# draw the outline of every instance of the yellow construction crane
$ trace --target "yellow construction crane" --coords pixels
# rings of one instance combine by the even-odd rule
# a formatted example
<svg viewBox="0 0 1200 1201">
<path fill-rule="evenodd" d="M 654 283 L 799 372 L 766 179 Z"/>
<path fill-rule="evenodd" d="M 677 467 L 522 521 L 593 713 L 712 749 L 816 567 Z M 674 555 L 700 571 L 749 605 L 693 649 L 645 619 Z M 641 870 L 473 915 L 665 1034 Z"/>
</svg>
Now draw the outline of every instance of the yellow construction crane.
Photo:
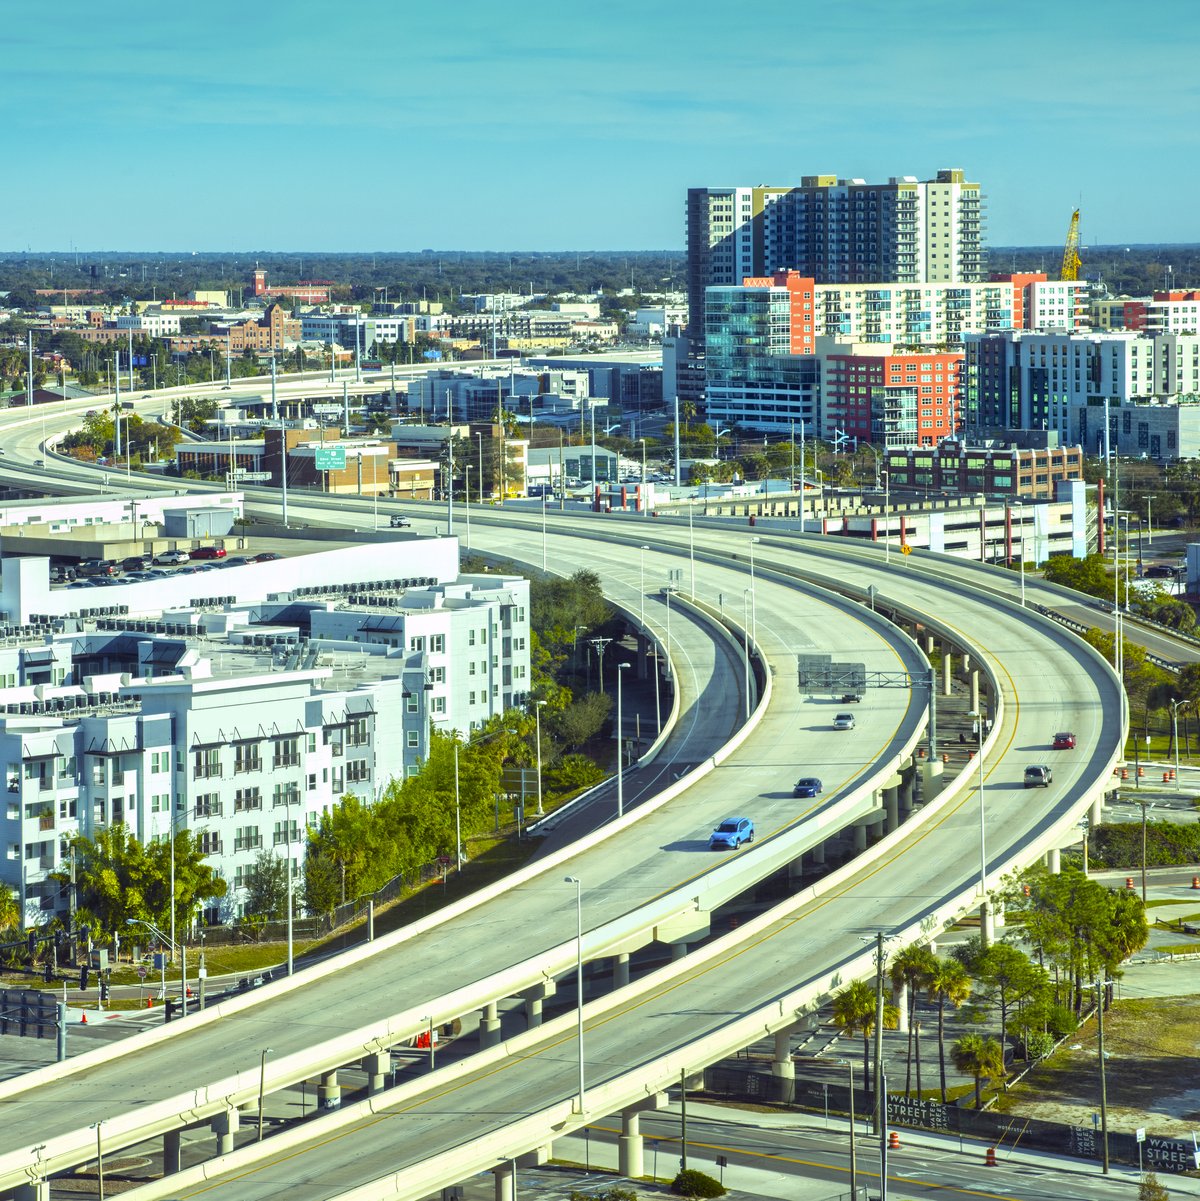
<svg viewBox="0 0 1200 1201">
<path fill-rule="evenodd" d="M 1072 214 L 1064 250 L 1060 279 L 1064 281 L 1078 281 L 1081 262 L 1079 254 L 1079 225 L 1080 211 L 1077 207 Z"/>
</svg>

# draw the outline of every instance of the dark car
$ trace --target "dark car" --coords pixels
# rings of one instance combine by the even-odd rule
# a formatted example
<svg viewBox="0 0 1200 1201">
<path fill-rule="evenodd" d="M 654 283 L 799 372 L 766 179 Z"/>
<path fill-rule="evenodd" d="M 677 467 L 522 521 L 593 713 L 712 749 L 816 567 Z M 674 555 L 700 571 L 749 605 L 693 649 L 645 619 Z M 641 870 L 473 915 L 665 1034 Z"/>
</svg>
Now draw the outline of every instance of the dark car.
<svg viewBox="0 0 1200 1201">
<path fill-rule="evenodd" d="M 1144 577 L 1149 579 L 1160 578 L 1171 578 L 1174 574 L 1174 570 L 1171 566 L 1164 564 L 1155 564 L 1147 568 L 1144 573 Z"/>
<path fill-rule="evenodd" d="M 1048 787 L 1052 782 L 1052 768 L 1048 765 L 1030 765 L 1025 768 L 1024 775 L 1024 788 L 1039 787 Z"/>
<path fill-rule="evenodd" d="M 811 777 L 801 777 L 794 786 L 793 793 L 794 797 L 818 797 L 822 791 L 822 782 L 819 778 Z"/>
<path fill-rule="evenodd" d="M 279 553 L 271 551 L 264 551 L 252 556 L 249 561 L 252 562 L 266 562 L 275 561 L 283 558 Z"/>
<path fill-rule="evenodd" d="M 122 560 L 120 565 L 122 569 L 127 572 L 138 571 L 144 571 L 154 564 L 151 556 L 143 555 L 134 555 L 126 558 Z"/>
<path fill-rule="evenodd" d="M 76 573 L 80 577 L 95 578 L 102 577 L 110 577 L 118 574 L 119 568 L 114 560 L 88 559 L 80 563 Z"/>
<path fill-rule="evenodd" d="M 189 557 L 193 560 L 211 560 L 226 558 L 226 552 L 223 547 L 211 546 L 206 547 L 201 547 L 191 550 Z"/>
</svg>

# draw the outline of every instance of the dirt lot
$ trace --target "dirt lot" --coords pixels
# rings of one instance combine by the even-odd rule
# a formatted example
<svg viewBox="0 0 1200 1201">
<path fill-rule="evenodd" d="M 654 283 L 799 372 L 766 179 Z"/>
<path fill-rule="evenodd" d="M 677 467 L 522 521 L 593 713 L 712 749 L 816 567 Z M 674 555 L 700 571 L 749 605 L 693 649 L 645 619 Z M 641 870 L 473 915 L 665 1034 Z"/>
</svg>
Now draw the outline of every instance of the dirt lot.
<svg viewBox="0 0 1200 1201">
<path fill-rule="evenodd" d="M 1156 1136 L 1187 1137 L 1200 1123 L 1200 1082 L 1194 1069 L 1200 1040 L 1200 997 L 1123 1000 L 1104 1019 L 1109 1130 L 1131 1130 L 1143 1126 Z M 1001 1110 L 1034 1118 L 1088 1126 L 1099 1107 L 1097 1026 L 1093 1019 L 1048 1060 L 1011 1089 L 998 1105 Z"/>
</svg>

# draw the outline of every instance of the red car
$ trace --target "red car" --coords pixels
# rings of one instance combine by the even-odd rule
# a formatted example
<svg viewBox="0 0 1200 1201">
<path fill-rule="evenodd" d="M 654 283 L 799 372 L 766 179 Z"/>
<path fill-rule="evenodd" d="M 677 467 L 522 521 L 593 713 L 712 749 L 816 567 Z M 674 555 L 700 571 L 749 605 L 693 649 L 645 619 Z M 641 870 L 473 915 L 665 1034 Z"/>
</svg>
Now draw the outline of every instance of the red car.
<svg viewBox="0 0 1200 1201">
<path fill-rule="evenodd" d="M 191 550 L 189 557 L 193 560 L 212 560 L 224 558 L 227 552 L 223 547 L 210 546 L 212 547 L 202 547 Z"/>
<path fill-rule="evenodd" d="M 1054 735 L 1052 745 L 1054 750 L 1076 749 L 1076 737 L 1074 733 L 1068 732 L 1059 732 Z"/>
</svg>

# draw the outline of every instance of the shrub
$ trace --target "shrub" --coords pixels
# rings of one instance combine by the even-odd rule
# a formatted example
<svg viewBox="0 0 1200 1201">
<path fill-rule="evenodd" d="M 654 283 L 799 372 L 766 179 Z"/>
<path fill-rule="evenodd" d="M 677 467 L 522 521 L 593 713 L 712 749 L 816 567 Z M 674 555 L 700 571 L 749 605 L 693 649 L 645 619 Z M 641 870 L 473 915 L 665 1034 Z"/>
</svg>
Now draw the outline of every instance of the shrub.
<svg viewBox="0 0 1200 1201">
<path fill-rule="evenodd" d="M 1033 1031 L 1024 1039 L 1026 1056 L 1031 1060 L 1044 1058 L 1054 1047 L 1054 1038 L 1050 1034 L 1037 1031 Z"/>
<path fill-rule="evenodd" d="M 700 1171 L 693 1169 L 685 1169 L 677 1175 L 671 1185 L 671 1191 L 676 1195 L 691 1198 L 716 1198 L 724 1195 L 727 1191 L 718 1180 Z"/>
</svg>

